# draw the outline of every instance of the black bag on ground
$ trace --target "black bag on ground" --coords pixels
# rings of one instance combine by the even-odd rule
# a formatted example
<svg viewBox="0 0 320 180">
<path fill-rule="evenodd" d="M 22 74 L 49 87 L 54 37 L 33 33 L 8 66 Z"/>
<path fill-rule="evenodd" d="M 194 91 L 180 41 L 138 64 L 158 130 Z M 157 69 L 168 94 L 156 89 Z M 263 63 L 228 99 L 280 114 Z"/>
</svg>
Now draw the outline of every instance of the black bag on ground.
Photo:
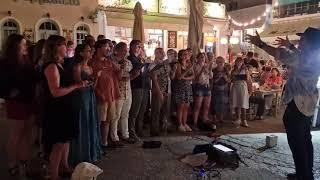
<svg viewBox="0 0 320 180">
<path fill-rule="evenodd" d="M 226 168 L 238 168 L 239 166 L 240 158 L 237 152 L 237 149 L 230 145 L 220 142 L 218 142 L 214 141 L 214 142 L 207 144 L 200 145 L 196 145 L 193 151 L 193 154 L 203 153 L 205 152 L 208 156 L 208 161 L 213 161 L 217 163 L 217 165 Z"/>
<path fill-rule="evenodd" d="M 162 142 L 160 141 L 144 141 L 142 147 L 145 149 L 153 149 L 160 148 L 162 144 Z"/>
</svg>

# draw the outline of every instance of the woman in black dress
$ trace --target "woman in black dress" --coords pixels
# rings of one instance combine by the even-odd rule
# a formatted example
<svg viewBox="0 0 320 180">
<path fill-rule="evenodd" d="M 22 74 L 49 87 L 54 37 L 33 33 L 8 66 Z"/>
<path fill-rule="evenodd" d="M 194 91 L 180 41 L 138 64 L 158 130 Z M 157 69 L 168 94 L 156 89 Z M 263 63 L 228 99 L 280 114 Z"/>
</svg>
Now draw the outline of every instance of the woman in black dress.
<svg viewBox="0 0 320 180">
<path fill-rule="evenodd" d="M 19 169 L 19 165 L 24 168 L 26 164 L 26 161 L 30 159 L 30 152 L 32 137 L 32 131 L 34 110 L 32 105 L 34 98 L 34 89 L 36 82 L 36 74 L 29 57 L 28 59 L 27 43 L 22 35 L 15 34 L 11 34 L 8 38 L 4 47 L 3 55 L 0 62 L 0 95 L 5 101 L 7 117 L 10 121 L 10 134 L 7 147 L 9 164 L 9 173 L 13 176 L 17 174 Z"/>
<path fill-rule="evenodd" d="M 53 35 L 48 38 L 45 46 L 44 61 L 44 72 L 47 82 L 44 87 L 47 95 L 47 99 L 45 104 L 44 127 L 44 138 L 45 144 L 50 146 L 49 168 L 51 180 L 59 180 L 59 169 L 61 174 L 73 172 L 72 171 L 68 164 L 69 146 L 70 141 L 77 137 L 79 129 L 79 115 L 80 111 L 77 105 L 77 89 L 87 86 L 87 82 L 81 82 L 73 85 L 72 74 L 63 68 L 64 57 L 66 56 L 66 46 L 64 37 Z"/>
</svg>

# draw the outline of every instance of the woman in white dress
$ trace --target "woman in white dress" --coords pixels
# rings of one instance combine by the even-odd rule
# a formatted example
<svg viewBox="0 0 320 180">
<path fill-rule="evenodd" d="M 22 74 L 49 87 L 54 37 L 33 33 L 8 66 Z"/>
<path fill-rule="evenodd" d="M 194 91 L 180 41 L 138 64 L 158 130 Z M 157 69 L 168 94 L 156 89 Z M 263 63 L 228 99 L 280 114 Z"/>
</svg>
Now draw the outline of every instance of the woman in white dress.
<svg viewBox="0 0 320 180">
<path fill-rule="evenodd" d="M 244 127 L 248 127 L 248 124 L 246 120 L 246 109 L 249 109 L 249 99 L 252 89 L 252 84 L 250 74 L 244 63 L 243 59 L 239 56 L 235 61 L 234 67 L 231 73 L 232 77 L 231 95 L 232 101 L 232 108 L 234 108 L 237 116 L 236 123 L 238 124 L 240 121 L 240 125 Z"/>
</svg>

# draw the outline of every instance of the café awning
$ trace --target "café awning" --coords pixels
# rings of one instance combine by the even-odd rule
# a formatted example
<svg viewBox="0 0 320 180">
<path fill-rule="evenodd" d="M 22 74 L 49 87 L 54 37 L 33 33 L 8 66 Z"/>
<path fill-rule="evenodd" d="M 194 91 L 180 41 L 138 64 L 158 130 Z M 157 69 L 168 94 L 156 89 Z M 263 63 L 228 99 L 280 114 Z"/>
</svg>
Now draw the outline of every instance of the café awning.
<svg viewBox="0 0 320 180">
<path fill-rule="evenodd" d="M 253 20 L 252 19 L 256 18 L 260 16 L 260 20 L 259 20 L 252 24 L 245 27 L 238 26 L 232 23 L 231 22 L 231 27 L 235 30 L 241 30 L 245 29 L 258 28 L 262 27 L 265 22 L 266 18 L 265 16 L 261 16 L 265 11 L 266 9 L 266 5 L 258 5 L 260 6 L 256 6 L 238 10 L 229 12 L 229 14 L 232 18 L 234 20 L 238 22 L 245 23 L 249 23 Z"/>
<path fill-rule="evenodd" d="M 166 15 L 144 15 L 144 28 L 147 29 L 160 29 L 172 31 L 188 31 L 188 18 L 186 17 L 181 17 Z M 128 12 L 128 13 L 113 12 L 107 11 L 106 10 L 107 21 L 107 25 L 109 26 L 113 26 L 131 28 L 133 27 L 134 16 Z M 222 25 L 226 24 L 226 19 L 204 18 L 204 22 L 203 31 L 209 33 L 213 32 L 213 28 L 214 26 L 219 27 L 224 26 Z"/>
</svg>

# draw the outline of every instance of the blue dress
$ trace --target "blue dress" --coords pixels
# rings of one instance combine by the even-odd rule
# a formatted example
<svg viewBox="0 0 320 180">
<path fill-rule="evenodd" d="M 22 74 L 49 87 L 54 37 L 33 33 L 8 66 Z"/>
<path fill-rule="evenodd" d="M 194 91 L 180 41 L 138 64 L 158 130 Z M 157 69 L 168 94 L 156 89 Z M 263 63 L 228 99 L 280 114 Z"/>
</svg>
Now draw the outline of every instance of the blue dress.
<svg viewBox="0 0 320 180">
<path fill-rule="evenodd" d="M 78 138 L 71 142 L 70 153 L 69 157 L 70 159 L 70 163 L 75 166 L 79 163 L 84 162 L 95 162 L 101 160 L 103 151 L 102 152 L 101 146 L 100 123 L 98 117 L 97 109 L 96 104 L 96 99 L 93 87 L 89 87 L 84 89 L 81 89 L 79 97 L 80 99 L 80 112 L 79 133 Z M 90 78 L 86 71 L 81 73 L 82 80 L 89 80 Z"/>
</svg>

